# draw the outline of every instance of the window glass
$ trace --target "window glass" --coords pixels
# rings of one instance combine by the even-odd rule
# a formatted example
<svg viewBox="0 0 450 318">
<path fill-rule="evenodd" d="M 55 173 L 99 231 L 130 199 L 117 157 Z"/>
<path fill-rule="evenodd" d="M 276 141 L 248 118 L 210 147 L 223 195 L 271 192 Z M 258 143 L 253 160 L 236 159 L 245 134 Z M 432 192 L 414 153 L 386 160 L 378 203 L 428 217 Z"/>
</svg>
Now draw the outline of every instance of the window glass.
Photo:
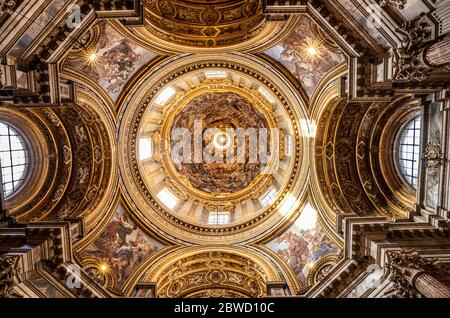
<svg viewBox="0 0 450 318">
<path fill-rule="evenodd" d="M 226 211 L 216 211 L 214 212 L 210 212 L 208 220 L 209 225 L 210 224 L 225 224 L 229 223 L 230 213 Z"/>
<path fill-rule="evenodd" d="M 0 156 L 2 171 L 2 179 L 4 196 L 6 198 L 14 194 L 21 185 L 25 178 L 28 165 L 28 151 L 27 146 L 22 137 L 13 127 L 3 122 L 0 122 Z"/>
<path fill-rule="evenodd" d="M 403 175 L 405 179 L 413 188 L 417 189 L 417 182 L 419 169 L 420 145 L 420 133 L 421 117 L 419 116 L 409 122 L 405 127 L 401 133 L 399 142 L 398 159 L 400 168 Z"/>
</svg>

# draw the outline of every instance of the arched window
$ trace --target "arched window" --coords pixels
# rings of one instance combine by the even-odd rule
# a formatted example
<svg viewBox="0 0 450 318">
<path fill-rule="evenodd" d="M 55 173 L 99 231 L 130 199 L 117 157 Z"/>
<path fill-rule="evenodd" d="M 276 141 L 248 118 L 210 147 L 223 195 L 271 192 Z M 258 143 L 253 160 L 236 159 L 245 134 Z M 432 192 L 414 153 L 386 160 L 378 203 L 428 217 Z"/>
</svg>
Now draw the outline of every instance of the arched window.
<svg viewBox="0 0 450 318">
<path fill-rule="evenodd" d="M 417 188 L 417 181 L 419 169 L 420 143 L 420 135 L 421 117 L 419 116 L 411 120 L 404 128 L 400 133 L 399 145 L 398 152 L 398 160 L 401 171 L 405 180 L 415 189 Z"/>
<path fill-rule="evenodd" d="M 2 174 L 2 180 L 4 197 L 7 198 L 16 192 L 20 187 L 25 179 L 28 168 L 29 158 L 28 148 L 22 136 L 18 132 L 18 131 L 8 124 L 0 121 L 0 154 Z"/>
<path fill-rule="evenodd" d="M 208 223 L 211 224 L 216 224 L 220 225 L 229 223 L 230 221 L 230 212 L 226 211 L 211 211 L 208 218 Z"/>
</svg>

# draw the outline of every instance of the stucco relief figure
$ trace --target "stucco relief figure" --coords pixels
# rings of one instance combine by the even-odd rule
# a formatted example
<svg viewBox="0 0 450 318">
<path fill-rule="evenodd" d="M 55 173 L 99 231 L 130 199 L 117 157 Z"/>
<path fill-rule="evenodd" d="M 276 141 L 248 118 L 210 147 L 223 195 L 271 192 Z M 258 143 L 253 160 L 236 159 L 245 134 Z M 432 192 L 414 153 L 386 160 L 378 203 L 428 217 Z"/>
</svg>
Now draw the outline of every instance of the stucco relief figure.
<svg viewBox="0 0 450 318">
<path fill-rule="evenodd" d="M 308 204 L 302 212 L 300 216 L 292 226 L 285 232 L 266 245 L 278 254 L 295 273 L 300 282 L 304 285 L 306 281 L 309 271 L 316 261 L 329 254 L 337 254 L 341 251 L 336 247 L 323 230 L 317 220 L 317 212 Z"/>
<path fill-rule="evenodd" d="M 120 207 L 100 237 L 85 250 L 81 253 L 83 257 L 94 257 L 100 261 L 108 264 L 113 275 L 116 279 L 119 288 L 142 262 L 164 246 L 163 244 L 149 237 L 137 227 L 135 223 L 127 216 L 122 207 Z"/>
</svg>

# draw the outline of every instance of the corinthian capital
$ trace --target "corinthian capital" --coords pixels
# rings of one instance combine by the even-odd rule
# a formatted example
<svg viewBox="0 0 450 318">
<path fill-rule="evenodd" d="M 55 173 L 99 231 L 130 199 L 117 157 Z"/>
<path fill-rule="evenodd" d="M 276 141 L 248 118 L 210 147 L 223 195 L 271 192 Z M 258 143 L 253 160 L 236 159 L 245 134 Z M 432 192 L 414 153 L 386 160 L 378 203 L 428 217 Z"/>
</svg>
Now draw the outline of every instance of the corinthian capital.
<svg viewBox="0 0 450 318">
<path fill-rule="evenodd" d="M 424 52 L 431 45 L 432 35 L 432 24 L 427 20 L 426 15 L 421 15 L 420 17 L 412 21 L 405 23 L 397 30 L 404 35 L 401 46 L 397 50 L 398 58 L 395 64 L 396 68 L 394 76 L 394 80 L 422 81 L 428 78 L 429 73 L 434 69 L 425 62 Z"/>
<path fill-rule="evenodd" d="M 422 297 L 422 293 L 416 287 L 416 281 L 422 274 L 426 274 L 425 276 L 447 281 L 450 275 L 450 269 L 449 265 L 433 260 L 428 260 L 423 258 L 413 249 L 401 249 L 403 250 L 388 251 L 386 267 L 390 272 L 390 279 L 393 283 L 392 287 L 385 294 L 386 296 L 394 298 L 413 298 Z"/>
</svg>

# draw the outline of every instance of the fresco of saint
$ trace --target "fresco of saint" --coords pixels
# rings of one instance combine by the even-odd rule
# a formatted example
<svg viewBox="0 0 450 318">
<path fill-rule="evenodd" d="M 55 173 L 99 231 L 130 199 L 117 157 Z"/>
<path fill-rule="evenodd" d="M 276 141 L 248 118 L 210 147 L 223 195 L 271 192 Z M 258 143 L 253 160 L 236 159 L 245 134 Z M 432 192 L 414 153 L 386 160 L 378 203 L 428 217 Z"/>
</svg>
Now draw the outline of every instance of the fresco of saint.
<svg viewBox="0 0 450 318">
<path fill-rule="evenodd" d="M 94 51 L 87 53 L 95 54 L 95 61 L 90 61 L 89 56 L 69 59 L 66 65 L 79 71 L 80 72 L 89 76 L 95 81 L 106 91 L 114 102 L 126 83 L 137 70 L 146 63 L 154 58 L 156 54 L 138 46 L 123 37 L 106 22 L 99 23 L 100 35 L 98 42 Z"/>
<path fill-rule="evenodd" d="M 120 205 L 117 211 L 99 238 L 84 250 L 81 254 L 82 257 L 93 257 L 108 264 L 117 283 L 116 287 L 120 288 L 123 284 L 139 265 L 156 252 L 165 246 L 163 244 L 150 237 L 137 227 L 135 223 L 128 217 Z"/>
<path fill-rule="evenodd" d="M 326 255 L 333 254 L 339 254 L 340 250 L 328 237 L 319 224 L 317 218 L 317 213 L 308 203 L 295 223 L 285 232 L 267 244 L 267 247 L 277 253 L 287 264 L 294 272 L 302 285 L 305 286 L 306 281 L 310 268 L 321 258 Z"/>
<path fill-rule="evenodd" d="M 341 53 L 332 51 L 326 43 L 330 39 L 324 39 L 321 41 L 317 41 L 317 37 L 312 30 L 312 22 L 309 17 L 304 16 L 292 34 L 279 44 L 265 52 L 268 55 L 279 62 L 291 72 L 299 81 L 309 96 L 313 94 L 315 88 L 324 75 L 334 67 L 345 62 L 345 56 Z M 311 47 L 314 47 L 313 52 L 307 50 Z"/>
</svg>

